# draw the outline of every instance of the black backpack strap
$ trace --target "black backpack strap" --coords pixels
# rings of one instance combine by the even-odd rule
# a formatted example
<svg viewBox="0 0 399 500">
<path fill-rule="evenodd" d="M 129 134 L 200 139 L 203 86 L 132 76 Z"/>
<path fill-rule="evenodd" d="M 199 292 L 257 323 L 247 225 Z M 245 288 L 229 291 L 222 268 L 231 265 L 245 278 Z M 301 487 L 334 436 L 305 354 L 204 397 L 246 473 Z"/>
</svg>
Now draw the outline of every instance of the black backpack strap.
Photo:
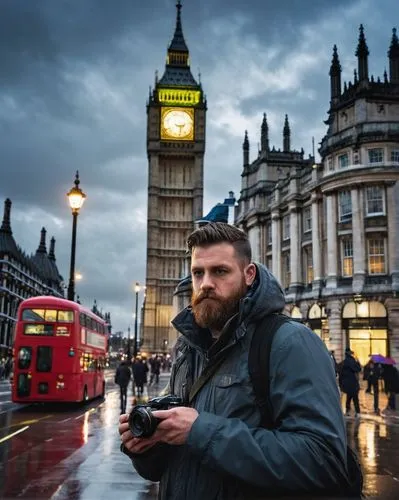
<svg viewBox="0 0 399 500">
<path fill-rule="evenodd" d="M 261 325 L 257 325 L 252 337 L 248 360 L 249 372 L 254 390 L 256 403 L 260 410 L 261 416 L 261 426 L 267 428 L 274 428 L 273 413 L 269 396 L 270 374 L 270 356 L 274 335 L 283 323 L 293 319 L 283 314 L 276 313 L 266 316 L 262 321 Z"/>
</svg>

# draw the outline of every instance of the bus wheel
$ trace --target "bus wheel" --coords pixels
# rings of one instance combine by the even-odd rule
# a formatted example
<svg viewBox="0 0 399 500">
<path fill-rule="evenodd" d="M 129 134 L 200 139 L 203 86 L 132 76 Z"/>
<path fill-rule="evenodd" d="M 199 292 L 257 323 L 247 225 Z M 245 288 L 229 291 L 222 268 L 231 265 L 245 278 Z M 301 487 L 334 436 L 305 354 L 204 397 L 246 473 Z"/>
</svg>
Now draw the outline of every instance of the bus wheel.
<svg viewBox="0 0 399 500">
<path fill-rule="evenodd" d="M 84 389 L 83 397 L 83 401 L 85 404 L 88 400 L 88 395 L 87 386 L 85 386 Z"/>
</svg>

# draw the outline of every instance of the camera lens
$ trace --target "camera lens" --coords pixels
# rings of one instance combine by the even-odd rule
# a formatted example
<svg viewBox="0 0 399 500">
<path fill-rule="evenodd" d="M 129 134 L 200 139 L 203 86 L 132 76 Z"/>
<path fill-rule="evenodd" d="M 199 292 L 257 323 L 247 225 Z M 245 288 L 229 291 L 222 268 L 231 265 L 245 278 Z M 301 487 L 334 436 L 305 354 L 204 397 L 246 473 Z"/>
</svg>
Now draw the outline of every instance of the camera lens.
<svg viewBox="0 0 399 500">
<path fill-rule="evenodd" d="M 134 437 L 150 437 L 154 433 L 158 423 L 157 419 L 152 415 L 151 410 L 144 407 L 140 407 L 133 409 L 129 417 L 129 426 L 130 430 Z"/>
</svg>

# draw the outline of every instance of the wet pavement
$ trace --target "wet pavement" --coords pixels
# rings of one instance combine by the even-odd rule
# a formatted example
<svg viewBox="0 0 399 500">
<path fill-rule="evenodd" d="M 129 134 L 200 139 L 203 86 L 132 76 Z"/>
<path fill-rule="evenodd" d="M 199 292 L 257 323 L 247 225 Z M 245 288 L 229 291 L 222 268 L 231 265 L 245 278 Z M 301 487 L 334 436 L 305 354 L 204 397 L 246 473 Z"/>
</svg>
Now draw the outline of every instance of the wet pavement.
<svg viewBox="0 0 399 500">
<path fill-rule="evenodd" d="M 119 451 L 120 439 L 116 428 L 120 412 L 118 388 L 113 384 L 112 373 L 108 378 L 106 399 L 94 401 L 84 407 L 71 405 L 67 407 L 54 406 L 36 407 L 27 406 L 10 412 L 8 396 L 0 401 L 0 499 L 11 499 L 96 500 L 115 498 L 134 500 L 155 499 L 157 495 L 157 485 L 143 479 L 134 471 L 128 458 Z M 361 391 L 361 418 L 346 417 L 349 442 L 358 452 L 365 477 L 364 497 L 372 499 L 395 500 L 399 497 L 399 414 L 389 414 L 373 415 L 373 397 Z M 149 389 L 149 397 L 154 396 L 167 383 L 168 374 L 163 374 L 159 385 Z M 384 409 L 386 398 L 382 394 L 380 408 Z M 0 392 L 6 392 L 8 388 L 2 383 Z"/>
</svg>

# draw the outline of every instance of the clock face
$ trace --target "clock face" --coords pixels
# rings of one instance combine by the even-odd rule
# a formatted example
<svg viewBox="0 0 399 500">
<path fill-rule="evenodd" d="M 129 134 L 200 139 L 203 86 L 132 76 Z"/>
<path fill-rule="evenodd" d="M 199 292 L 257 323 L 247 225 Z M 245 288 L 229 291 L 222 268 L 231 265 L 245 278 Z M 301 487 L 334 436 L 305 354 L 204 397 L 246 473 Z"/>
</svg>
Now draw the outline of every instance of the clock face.
<svg viewBox="0 0 399 500">
<path fill-rule="evenodd" d="M 170 108 L 162 109 L 161 134 L 162 139 L 191 140 L 193 140 L 194 136 L 193 132 L 194 128 L 194 113 L 192 109 Z"/>
</svg>

